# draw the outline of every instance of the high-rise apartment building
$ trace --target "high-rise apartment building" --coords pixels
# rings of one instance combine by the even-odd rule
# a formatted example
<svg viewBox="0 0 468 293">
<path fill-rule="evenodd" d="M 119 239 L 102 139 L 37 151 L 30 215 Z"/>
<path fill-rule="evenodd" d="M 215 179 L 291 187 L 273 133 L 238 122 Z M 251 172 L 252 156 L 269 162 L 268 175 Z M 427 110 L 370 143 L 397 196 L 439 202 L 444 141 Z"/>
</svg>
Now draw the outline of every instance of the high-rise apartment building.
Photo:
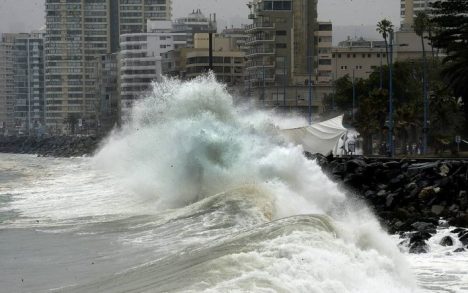
<svg viewBox="0 0 468 293">
<path fill-rule="evenodd" d="M 0 99 L 2 109 L 0 115 L 0 124 L 4 134 L 19 135 L 34 135 L 43 133 L 44 129 L 44 57 L 43 44 L 44 40 L 42 31 L 37 32 L 14 34 L 4 34 L 0 46 L 0 59 L 2 64 L 0 71 L 0 92 L 2 92 Z"/>
<path fill-rule="evenodd" d="M 46 123 L 50 131 L 56 133 L 68 132 L 66 120 L 72 116 L 76 119 L 80 119 L 84 128 L 91 128 L 96 119 L 95 73 L 95 60 L 100 56 L 111 52 L 110 35 L 110 0 L 46 0 L 46 78 L 45 84 L 46 94 Z"/>
<path fill-rule="evenodd" d="M 104 55 L 116 52 L 118 48 L 120 35 L 127 32 L 142 33 L 146 31 L 146 20 L 151 19 L 171 19 L 171 0 L 46 0 L 46 26 L 47 30 L 46 47 L 46 121 L 50 131 L 60 133 L 67 132 L 65 121 L 71 116 L 82 121 L 83 128 L 94 129 L 98 126 L 96 113 L 99 103 L 95 90 L 96 84 L 96 63 Z"/>
<path fill-rule="evenodd" d="M 302 112 L 309 104 L 309 78 L 314 86 L 310 105 L 315 113 L 320 109 L 324 95 L 330 91 L 331 70 L 331 59 L 332 28 L 331 23 L 322 23 L 323 32 L 319 32 L 320 26 L 317 20 L 317 0 L 254 0 L 248 4 L 251 10 L 249 17 L 254 23 L 246 27 L 246 31 L 250 36 L 247 42 L 246 86 L 248 95 L 257 98 L 260 105 L 278 107 L 293 108 Z"/>
<path fill-rule="evenodd" d="M 147 20 L 171 20 L 172 14 L 172 0 L 119 0 L 119 29 L 120 35 L 132 33 L 141 33 L 147 31 Z"/>
<path fill-rule="evenodd" d="M 16 91 L 15 110 L 15 122 L 18 132 L 30 135 L 42 134 L 44 131 L 44 120 L 45 116 L 44 109 L 44 30 L 17 37 L 15 43 L 15 51 L 16 55 L 15 66 L 15 85 Z"/>
<path fill-rule="evenodd" d="M 14 129 L 14 105 L 15 101 L 14 84 L 14 48 L 15 34 L 2 34 L 0 46 L 0 134 L 7 135 Z"/>
<path fill-rule="evenodd" d="M 411 29 L 414 23 L 414 19 L 419 12 L 429 12 L 430 10 L 430 4 L 435 1 L 433 0 L 401 0 L 401 7 L 400 12 L 401 10 L 402 24 L 402 29 Z"/>
</svg>

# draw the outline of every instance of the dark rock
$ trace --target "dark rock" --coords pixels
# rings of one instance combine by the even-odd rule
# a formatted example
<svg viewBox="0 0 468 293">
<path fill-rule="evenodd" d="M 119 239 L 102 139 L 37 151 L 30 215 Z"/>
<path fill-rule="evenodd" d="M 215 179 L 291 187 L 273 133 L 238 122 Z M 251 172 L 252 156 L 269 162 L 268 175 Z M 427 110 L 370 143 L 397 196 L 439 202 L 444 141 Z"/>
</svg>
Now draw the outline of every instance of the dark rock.
<svg viewBox="0 0 468 293">
<path fill-rule="evenodd" d="M 413 254 L 423 254 L 429 252 L 428 247 L 426 243 L 422 241 L 420 241 L 413 243 L 410 247 L 409 252 Z"/>
<path fill-rule="evenodd" d="M 456 253 L 466 252 L 465 251 L 465 249 L 463 248 L 459 248 L 453 251 Z"/>
<path fill-rule="evenodd" d="M 432 236 L 429 232 L 423 231 L 419 231 L 411 234 L 410 239 L 410 244 L 416 243 L 419 242 L 424 242 L 432 237 Z"/>
<path fill-rule="evenodd" d="M 460 242 L 464 245 L 468 245 L 468 232 L 466 232 L 459 237 Z"/>
<path fill-rule="evenodd" d="M 450 236 L 446 236 L 443 238 L 442 239 L 440 243 L 441 246 L 453 246 L 454 242 L 453 244 L 453 240 Z"/>
<path fill-rule="evenodd" d="M 451 231 L 450 232 L 455 234 L 462 233 L 466 231 L 466 229 L 462 228 L 457 228 Z"/>
<path fill-rule="evenodd" d="M 388 208 L 392 207 L 393 204 L 395 199 L 395 195 L 393 194 L 391 194 L 387 196 L 386 201 L 386 207 Z"/>
<path fill-rule="evenodd" d="M 399 162 L 393 161 L 389 161 L 391 162 L 384 163 L 384 166 L 390 169 L 400 169 L 401 166 Z"/>
<path fill-rule="evenodd" d="M 414 182 L 412 182 L 407 185 L 405 187 L 406 190 L 411 191 L 417 188 L 419 186 Z"/>
<path fill-rule="evenodd" d="M 434 224 L 425 222 L 416 222 L 411 225 L 412 229 L 413 228 L 417 231 L 431 234 L 435 234 L 436 232 L 436 227 Z M 430 238 L 430 234 L 429 237 L 423 240 L 426 240 Z M 425 236 L 427 236 L 426 234 Z"/>
<path fill-rule="evenodd" d="M 437 205 L 433 205 L 431 208 L 432 213 L 433 213 L 438 216 L 442 214 L 442 213 L 445 209 L 445 207 L 443 206 Z"/>
<path fill-rule="evenodd" d="M 346 162 L 346 172 L 353 172 L 358 168 L 363 168 L 367 167 L 367 165 L 364 160 L 358 159 L 353 159 L 353 160 Z"/>
<path fill-rule="evenodd" d="M 382 197 L 386 195 L 388 193 L 384 190 L 380 190 L 377 194 L 377 196 Z"/>
</svg>

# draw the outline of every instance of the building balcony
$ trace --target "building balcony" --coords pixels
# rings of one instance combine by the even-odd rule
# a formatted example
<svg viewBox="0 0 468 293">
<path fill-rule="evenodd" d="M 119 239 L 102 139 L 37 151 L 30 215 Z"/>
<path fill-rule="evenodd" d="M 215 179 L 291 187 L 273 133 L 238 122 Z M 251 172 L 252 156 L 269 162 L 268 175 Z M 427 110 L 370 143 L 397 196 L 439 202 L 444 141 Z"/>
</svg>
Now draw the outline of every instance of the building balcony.
<svg viewBox="0 0 468 293">
<path fill-rule="evenodd" d="M 276 52 L 274 48 L 259 48 L 257 49 L 252 49 L 246 53 L 246 57 L 251 58 L 251 57 L 267 55 L 267 56 L 269 55 L 271 56 L 276 54 Z"/>
<path fill-rule="evenodd" d="M 255 37 L 250 37 L 246 40 L 245 44 L 248 46 L 256 44 L 267 43 L 272 43 L 276 41 L 276 37 L 274 36 L 265 36 L 257 37 L 253 36 Z"/>
<path fill-rule="evenodd" d="M 276 66 L 276 62 L 271 62 L 253 61 L 248 61 L 246 64 L 246 69 L 249 71 L 261 68 L 273 68 Z"/>
<path fill-rule="evenodd" d="M 269 30 L 273 30 L 275 29 L 275 25 L 271 23 L 267 22 L 256 22 L 256 23 L 249 25 L 246 28 L 246 33 L 250 34 L 256 31 Z"/>
</svg>

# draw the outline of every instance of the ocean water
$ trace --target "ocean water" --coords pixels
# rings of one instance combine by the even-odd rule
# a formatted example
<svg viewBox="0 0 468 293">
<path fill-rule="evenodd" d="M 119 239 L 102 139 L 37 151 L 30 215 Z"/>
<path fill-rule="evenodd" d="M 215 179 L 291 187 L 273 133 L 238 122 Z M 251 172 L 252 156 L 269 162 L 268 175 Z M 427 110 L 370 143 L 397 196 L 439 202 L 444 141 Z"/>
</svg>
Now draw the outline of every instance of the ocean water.
<svg viewBox="0 0 468 293">
<path fill-rule="evenodd" d="M 35 156 L 0 154 L 0 292 L 326 292 L 468 292 L 468 253 L 451 253 L 457 247 L 441 248 L 437 242 L 451 230 L 442 228 L 430 242 L 431 252 L 424 255 L 408 255 L 397 237 L 386 234 L 366 206 L 341 190 L 324 175 L 315 163 L 304 158 L 300 147 L 286 143 L 277 130 L 281 124 L 298 124 L 299 120 L 276 117 L 270 113 L 235 106 L 232 98 L 221 84 L 216 83 L 211 76 L 184 83 L 172 80 L 155 86 L 154 93 L 135 106 L 131 119 L 121 131 L 113 133 L 93 158 L 39 158 Z"/>
</svg>

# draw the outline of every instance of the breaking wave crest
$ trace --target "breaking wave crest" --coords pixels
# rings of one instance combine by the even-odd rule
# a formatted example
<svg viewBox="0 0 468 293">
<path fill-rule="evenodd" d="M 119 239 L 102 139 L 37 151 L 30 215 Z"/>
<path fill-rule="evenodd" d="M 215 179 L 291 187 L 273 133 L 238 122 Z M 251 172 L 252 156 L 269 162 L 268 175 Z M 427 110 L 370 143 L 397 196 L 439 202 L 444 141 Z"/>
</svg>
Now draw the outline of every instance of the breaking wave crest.
<svg viewBox="0 0 468 293">
<path fill-rule="evenodd" d="M 178 252 L 152 263 L 99 283 L 103 291 L 118 292 L 117 288 L 126 288 L 128 293 L 133 288 L 164 288 L 168 291 L 196 292 L 205 290 L 213 292 L 230 291 L 325 292 L 413 292 L 415 288 L 413 279 L 405 261 L 389 237 L 383 232 L 375 218 L 364 205 L 349 198 L 332 182 L 326 177 L 316 163 L 305 158 L 301 147 L 286 142 L 279 133 L 279 125 L 297 123 L 298 119 L 281 118 L 270 113 L 236 105 L 225 87 L 210 75 L 187 82 L 170 80 L 154 85 L 153 93 L 135 105 L 128 123 L 110 136 L 94 159 L 94 163 L 105 171 L 118 176 L 122 184 L 131 190 L 134 196 L 144 199 L 146 207 L 152 206 L 155 213 L 169 213 L 175 222 L 182 218 L 200 216 L 204 219 L 211 213 L 211 220 L 221 221 L 229 214 L 235 223 L 226 226 L 215 242 L 199 240 L 199 249 Z M 222 207 L 234 204 L 228 210 Z"/>
</svg>

